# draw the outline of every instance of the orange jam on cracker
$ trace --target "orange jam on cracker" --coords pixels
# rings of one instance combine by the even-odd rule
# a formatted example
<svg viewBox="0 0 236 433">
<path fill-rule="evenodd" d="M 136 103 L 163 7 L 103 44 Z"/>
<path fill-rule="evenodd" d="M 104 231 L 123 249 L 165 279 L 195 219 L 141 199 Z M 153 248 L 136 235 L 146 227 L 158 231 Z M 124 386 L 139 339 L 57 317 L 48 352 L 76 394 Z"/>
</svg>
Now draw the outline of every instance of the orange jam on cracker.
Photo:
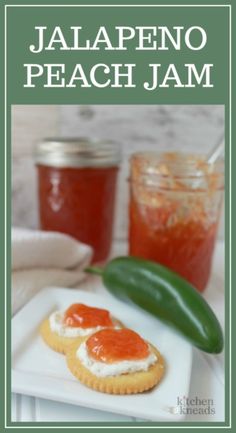
<svg viewBox="0 0 236 433">
<path fill-rule="evenodd" d="M 108 363 L 113 363 L 122 361 L 127 360 L 131 360 L 133 361 L 143 359 L 149 356 L 149 347 L 147 343 L 135 332 L 129 329 L 105 329 L 97 332 L 88 338 L 86 342 L 86 346 L 88 351 L 89 356 L 98 361 Z"/>
<path fill-rule="evenodd" d="M 99 326 L 110 327 L 114 326 L 112 319 L 111 319 L 109 311 L 103 309 L 87 306 L 83 304 L 76 303 L 72 305 L 65 311 L 64 318 L 64 325 L 72 327 L 91 328 Z"/>
</svg>

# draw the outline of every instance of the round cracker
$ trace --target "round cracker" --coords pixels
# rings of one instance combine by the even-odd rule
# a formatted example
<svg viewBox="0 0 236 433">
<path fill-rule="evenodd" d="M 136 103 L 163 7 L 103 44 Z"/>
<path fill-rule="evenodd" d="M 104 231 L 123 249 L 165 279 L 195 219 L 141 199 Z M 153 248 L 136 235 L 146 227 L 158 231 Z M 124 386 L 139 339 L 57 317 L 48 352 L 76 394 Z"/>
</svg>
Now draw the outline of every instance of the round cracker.
<svg viewBox="0 0 236 433">
<path fill-rule="evenodd" d="M 78 336 L 74 337 L 67 337 L 61 336 L 51 330 L 50 325 L 49 319 L 47 318 L 41 323 L 40 328 L 40 333 L 45 343 L 52 349 L 57 352 L 65 355 L 69 347 L 76 342 L 77 347 L 91 335 L 92 334 L 81 337 Z M 124 327 L 122 323 L 118 320 L 114 318 L 114 323 L 122 328 Z"/>
<path fill-rule="evenodd" d="M 67 365 L 72 374 L 83 384 L 97 391 L 112 394 L 134 394 L 146 391 L 152 388 L 160 382 L 164 374 L 165 368 L 165 363 L 163 358 L 159 351 L 155 347 L 150 344 L 151 349 L 157 357 L 157 362 L 149 367 L 148 371 L 142 371 L 115 376 L 99 377 L 95 375 L 84 366 L 76 355 L 79 345 L 76 343 L 71 345 L 66 354 Z"/>
</svg>

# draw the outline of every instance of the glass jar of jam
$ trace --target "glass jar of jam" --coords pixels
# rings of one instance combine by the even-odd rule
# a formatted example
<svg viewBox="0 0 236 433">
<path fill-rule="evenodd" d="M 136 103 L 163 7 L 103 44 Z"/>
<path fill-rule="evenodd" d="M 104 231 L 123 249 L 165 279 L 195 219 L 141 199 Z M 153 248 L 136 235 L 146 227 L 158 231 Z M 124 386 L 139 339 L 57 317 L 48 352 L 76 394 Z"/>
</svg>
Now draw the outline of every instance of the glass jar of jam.
<svg viewBox="0 0 236 433">
<path fill-rule="evenodd" d="M 92 142 L 87 139 L 47 139 L 36 146 L 35 158 L 38 176 L 39 216 L 41 229 L 62 232 L 68 234 L 93 247 L 94 251 L 93 262 L 104 261 L 109 254 L 112 238 L 112 232 L 114 215 L 115 195 L 118 168 L 120 160 L 120 150 L 117 144 L 109 142 Z"/>
<path fill-rule="evenodd" d="M 195 155 L 187 155 L 179 153 L 168 153 L 160 154 L 153 152 L 135 153 L 131 159 L 130 198 L 129 214 L 130 218 L 129 229 L 129 251 L 131 255 L 155 261 L 168 267 L 178 273 L 190 282 L 200 291 L 204 290 L 209 279 L 214 248 L 216 237 L 224 186 L 223 161 L 210 165 L 205 162 L 203 157 Z"/>
</svg>

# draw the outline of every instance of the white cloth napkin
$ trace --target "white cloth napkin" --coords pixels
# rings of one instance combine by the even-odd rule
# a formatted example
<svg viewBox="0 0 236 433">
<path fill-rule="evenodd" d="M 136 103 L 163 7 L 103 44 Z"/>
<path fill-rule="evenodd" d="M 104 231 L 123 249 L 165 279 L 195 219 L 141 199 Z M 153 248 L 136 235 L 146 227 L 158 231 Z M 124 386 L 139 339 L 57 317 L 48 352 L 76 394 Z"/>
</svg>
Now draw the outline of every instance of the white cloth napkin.
<svg viewBox="0 0 236 433">
<path fill-rule="evenodd" d="M 62 287 L 72 287 L 76 285 L 84 279 L 83 269 L 90 263 L 92 256 L 92 248 L 82 243 L 67 235 L 55 232 L 38 231 L 14 228 L 12 230 L 12 310 L 13 314 L 27 302 L 35 294 L 43 287 L 55 285 Z"/>
</svg>

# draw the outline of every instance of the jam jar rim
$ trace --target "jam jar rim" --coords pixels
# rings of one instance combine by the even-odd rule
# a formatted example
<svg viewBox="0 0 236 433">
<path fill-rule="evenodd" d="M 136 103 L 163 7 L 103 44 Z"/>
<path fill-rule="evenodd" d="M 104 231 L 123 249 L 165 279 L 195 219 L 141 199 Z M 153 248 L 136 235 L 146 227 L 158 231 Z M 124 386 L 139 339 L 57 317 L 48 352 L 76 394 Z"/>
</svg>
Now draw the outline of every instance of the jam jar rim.
<svg viewBox="0 0 236 433">
<path fill-rule="evenodd" d="M 202 171 L 197 172 L 196 165 L 196 159 L 201 160 L 203 163 L 202 167 L 209 169 L 207 162 L 204 163 L 204 156 L 205 155 L 191 152 L 165 152 L 149 150 L 145 151 L 137 152 L 131 155 L 130 161 L 131 171 L 128 181 L 137 184 L 142 184 L 148 187 L 160 187 L 159 182 L 164 180 L 173 179 L 177 181 L 181 181 L 190 180 L 195 183 L 195 188 L 188 187 L 178 188 L 179 191 L 206 191 L 210 188 L 206 186 L 202 187 L 199 182 L 204 181 L 207 177 L 206 172 Z M 166 155 L 173 155 L 189 157 L 189 168 L 195 170 L 195 174 L 189 174 L 184 170 L 175 175 L 171 175 L 167 173 L 155 172 L 155 161 Z M 212 164 L 213 172 L 208 173 L 209 178 L 212 174 L 219 175 L 219 185 L 212 189 L 215 190 L 224 190 L 224 159 L 220 158 L 218 161 Z M 145 156 L 150 164 L 150 166 L 144 166 L 138 169 L 136 173 L 133 172 L 133 166 L 138 157 L 145 159 Z M 173 161 L 168 160 L 169 168 L 175 170 L 178 166 L 179 160 Z M 171 190 L 171 186 L 168 186 L 159 188 L 165 190 Z M 160 160 L 161 164 L 165 164 L 165 159 Z"/>
<path fill-rule="evenodd" d="M 99 140 L 82 137 L 53 137 L 51 138 L 46 138 L 36 144 L 34 152 L 34 160 L 37 165 L 39 165 L 62 168 L 65 167 L 91 167 L 97 168 L 119 166 L 121 159 L 121 152 L 119 143 L 112 140 Z"/>
</svg>

